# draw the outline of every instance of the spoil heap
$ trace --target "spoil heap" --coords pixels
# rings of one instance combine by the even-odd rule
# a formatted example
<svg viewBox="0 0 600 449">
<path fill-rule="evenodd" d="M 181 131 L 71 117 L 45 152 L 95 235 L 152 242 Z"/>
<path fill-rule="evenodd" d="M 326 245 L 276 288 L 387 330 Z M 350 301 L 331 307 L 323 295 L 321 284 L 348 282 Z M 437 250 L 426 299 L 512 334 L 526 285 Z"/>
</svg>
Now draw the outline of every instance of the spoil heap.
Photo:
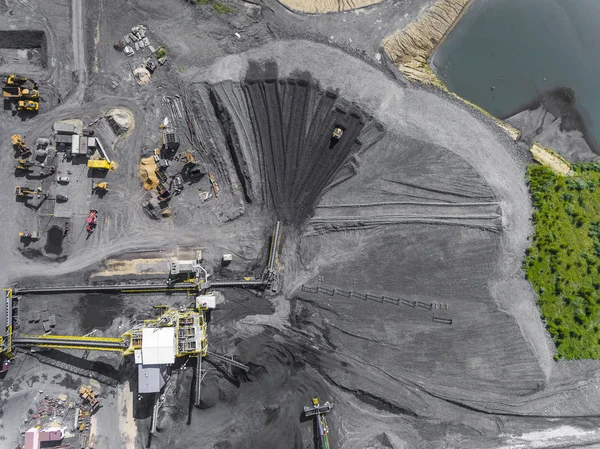
<svg viewBox="0 0 600 449">
<path fill-rule="evenodd" d="M 336 174 L 347 177 L 352 173 L 352 156 L 374 144 L 383 134 L 383 127 L 357 107 L 340 97 L 334 92 L 321 89 L 316 83 L 306 80 L 288 79 L 282 80 L 274 79 L 262 80 L 252 79 L 242 84 L 228 81 L 212 86 L 211 100 L 227 137 L 229 148 L 248 203 L 261 202 L 273 211 L 277 218 L 299 226 L 313 210 L 317 199 L 336 178 Z M 343 136 L 338 140 L 332 137 L 333 130 L 337 127 L 343 128 Z"/>
</svg>

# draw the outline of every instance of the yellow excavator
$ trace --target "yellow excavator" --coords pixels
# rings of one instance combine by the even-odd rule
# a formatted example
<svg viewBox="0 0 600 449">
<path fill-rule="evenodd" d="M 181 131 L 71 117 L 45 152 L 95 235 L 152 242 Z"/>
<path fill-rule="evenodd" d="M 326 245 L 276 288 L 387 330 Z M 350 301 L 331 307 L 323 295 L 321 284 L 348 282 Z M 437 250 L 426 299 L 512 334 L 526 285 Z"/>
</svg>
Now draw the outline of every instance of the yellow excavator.
<svg viewBox="0 0 600 449">
<path fill-rule="evenodd" d="M 25 144 L 24 138 L 19 134 L 14 134 L 11 138 L 12 143 L 13 147 L 16 151 L 19 151 L 21 156 L 25 157 L 31 154 L 31 150 Z"/>
<path fill-rule="evenodd" d="M 37 89 L 37 84 L 34 80 L 21 76 L 13 74 L 10 74 L 6 79 L 6 85 L 9 86 L 19 86 L 24 84 L 28 81 L 30 81 L 33 86 L 34 89 Z"/>
<path fill-rule="evenodd" d="M 43 194 L 42 187 L 35 188 L 16 186 L 15 189 L 15 195 L 18 196 L 32 197 L 34 195 L 39 195 Z"/>
<path fill-rule="evenodd" d="M 39 107 L 39 105 L 37 102 L 29 100 L 22 100 L 18 102 L 17 110 L 20 111 L 38 111 Z"/>
</svg>

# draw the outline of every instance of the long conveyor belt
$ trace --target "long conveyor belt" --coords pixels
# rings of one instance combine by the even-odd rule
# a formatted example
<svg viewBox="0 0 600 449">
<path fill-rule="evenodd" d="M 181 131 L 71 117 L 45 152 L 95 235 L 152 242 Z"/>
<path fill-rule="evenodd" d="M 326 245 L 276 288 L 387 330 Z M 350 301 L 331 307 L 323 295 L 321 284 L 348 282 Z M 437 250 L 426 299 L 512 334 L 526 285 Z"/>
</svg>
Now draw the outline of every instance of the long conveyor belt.
<svg viewBox="0 0 600 449">
<path fill-rule="evenodd" d="M 140 293 L 167 293 L 165 294 L 180 293 L 187 294 L 212 288 L 243 288 L 258 289 L 267 288 L 271 284 L 266 281 L 219 281 L 211 282 L 209 281 L 198 285 L 189 283 L 180 283 L 171 285 L 147 284 L 96 285 L 88 286 L 60 286 L 38 287 L 15 287 L 13 290 L 14 294 L 21 295 L 81 293 L 98 293 L 102 292 L 111 293 L 123 293 L 127 294 Z"/>
<path fill-rule="evenodd" d="M 128 348 L 125 342 L 122 338 L 90 337 L 64 336 L 51 335 L 22 335 L 17 338 L 13 338 L 12 343 L 14 346 L 27 347 L 44 347 L 74 349 L 95 350 L 114 351 L 123 351 Z"/>
</svg>

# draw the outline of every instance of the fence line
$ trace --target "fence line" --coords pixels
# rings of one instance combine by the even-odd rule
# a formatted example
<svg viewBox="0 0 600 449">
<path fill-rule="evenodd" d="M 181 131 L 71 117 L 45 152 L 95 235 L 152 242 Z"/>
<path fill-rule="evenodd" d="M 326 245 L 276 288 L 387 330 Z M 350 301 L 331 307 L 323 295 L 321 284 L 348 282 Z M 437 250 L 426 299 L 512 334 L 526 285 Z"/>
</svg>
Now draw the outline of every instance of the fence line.
<svg viewBox="0 0 600 449">
<path fill-rule="evenodd" d="M 426 303 L 421 301 L 413 300 L 412 301 L 404 298 L 395 298 L 384 295 L 375 295 L 368 293 L 363 293 L 351 290 L 347 291 L 336 288 L 329 288 L 321 286 L 311 287 L 303 284 L 301 288 L 302 292 L 315 293 L 323 293 L 332 296 L 339 295 L 347 298 L 354 297 L 363 301 L 372 301 L 380 303 L 388 303 L 396 305 L 403 305 L 414 308 L 419 307 L 428 310 L 432 310 L 436 308 L 448 310 L 448 305 L 439 303 Z M 433 316 L 431 321 L 438 323 L 451 325 L 453 321 L 452 319 L 443 317 Z"/>
</svg>

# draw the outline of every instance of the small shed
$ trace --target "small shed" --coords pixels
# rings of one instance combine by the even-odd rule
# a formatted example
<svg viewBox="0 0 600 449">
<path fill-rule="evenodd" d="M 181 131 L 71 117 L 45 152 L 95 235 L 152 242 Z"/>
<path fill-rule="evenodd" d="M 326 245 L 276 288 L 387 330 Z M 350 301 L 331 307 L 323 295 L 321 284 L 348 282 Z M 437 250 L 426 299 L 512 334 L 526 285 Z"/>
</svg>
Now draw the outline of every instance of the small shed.
<svg viewBox="0 0 600 449">
<path fill-rule="evenodd" d="M 56 134 L 74 134 L 76 133 L 76 129 L 75 125 L 67 123 L 55 123 L 54 125 L 54 129 Z"/>
</svg>

